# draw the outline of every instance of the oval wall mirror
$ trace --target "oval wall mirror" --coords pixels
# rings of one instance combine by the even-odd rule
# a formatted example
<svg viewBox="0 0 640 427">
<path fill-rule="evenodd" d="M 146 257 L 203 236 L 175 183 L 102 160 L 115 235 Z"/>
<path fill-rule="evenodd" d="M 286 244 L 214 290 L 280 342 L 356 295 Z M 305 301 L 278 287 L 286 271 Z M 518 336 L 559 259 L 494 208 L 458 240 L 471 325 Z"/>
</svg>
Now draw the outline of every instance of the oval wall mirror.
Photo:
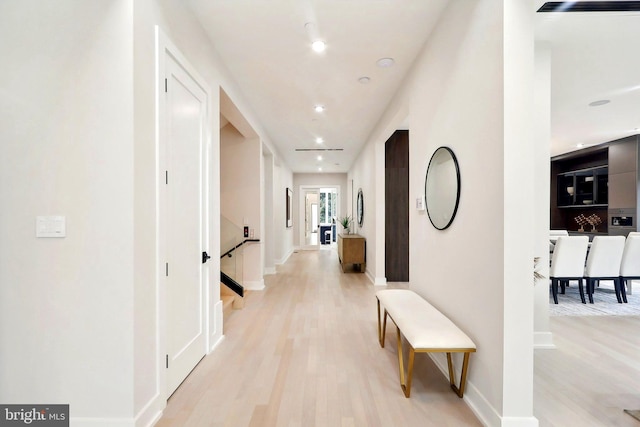
<svg viewBox="0 0 640 427">
<path fill-rule="evenodd" d="M 359 227 L 363 226 L 364 207 L 363 194 L 361 187 L 358 191 L 357 200 L 357 220 Z"/>
<path fill-rule="evenodd" d="M 456 156 L 450 148 L 446 147 L 439 147 L 434 153 L 431 158 L 428 167 L 425 180 L 425 199 L 427 212 L 430 220 L 434 227 L 439 230 L 443 230 L 450 226 L 456 214 L 459 202 L 460 194 L 460 176 L 459 167 Z"/>
</svg>

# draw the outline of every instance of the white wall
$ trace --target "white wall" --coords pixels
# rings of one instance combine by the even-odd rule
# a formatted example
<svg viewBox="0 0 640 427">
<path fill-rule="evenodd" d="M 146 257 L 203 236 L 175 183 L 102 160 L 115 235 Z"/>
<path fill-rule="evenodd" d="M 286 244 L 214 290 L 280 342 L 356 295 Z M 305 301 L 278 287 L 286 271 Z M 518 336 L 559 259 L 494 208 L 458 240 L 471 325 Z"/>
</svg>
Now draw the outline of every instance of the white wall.
<svg viewBox="0 0 640 427">
<path fill-rule="evenodd" d="M 472 2 L 451 2 L 415 64 L 411 73 L 379 122 L 368 142 L 377 154 L 393 129 L 407 116 L 410 124 L 410 200 L 423 193 L 425 174 L 429 160 L 436 148 L 443 145 L 452 148 L 459 160 L 461 172 L 461 198 L 457 216 L 448 230 L 439 231 L 432 227 L 426 213 L 410 209 L 410 286 L 446 314 L 477 343 L 478 352 L 471 356 L 468 389 L 464 398 L 486 425 L 538 425 L 532 415 L 533 273 L 533 203 L 529 195 L 533 192 L 532 140 L 533 32 L 532 23 L 533 13 L 526 2 L 480 0 Z M 366 148 L 350 173 L 354 177 L 365 175 L 362 165 L 371 154 Z M 384 165 L 379 155 L 374 155 L 378 176 L 384 173 Z M 377 183 L 374 193 L 384 194 L 383 183 Z M 376 242 L 377 257 L 382 254 L 383 242 Z M 439 367 L 447 369 L 442 357 L 435 357 Z M 384 206 L 378 206 L 377 214 L 383 211 Z M 460 360 L 456 358 L 458 373 Z"/>
<path fill-rule="evenodd" d="M 276 159 L 274 163 L 274 190 L 273 195 L 274 199 L 273 204 L 274 208 L 273 212 L 275 244 L 275 264 L 284 264 L 293 251 L 294 246 L 294 231 L 295 227 L 286 228 L 286 188 L 293 189 L 293 174 L 288 168 Z"/>
<path fill-rule="evenodd" d="M 264 240 L 262 229 L 262 220 L 264 213 L 261 208 L 262 158 L 262 147 L 259 138 L 246 138 L 237 131 L 230 123 L 220 129 L 220 158 L 221 162 L 220 173 L 220 203 L 221 215 L 233 223 L 241 234 L 245 225 L 253 232 L 253 238 Z M 263 262 L 261 251 L 264 242 L 250 243 L 243 246 L 243 283 L 246 287 L 254 289 L 262 288 Z"/>
<path fill-rule="evenodd" d="M 218 275 L 219 267 L 220 193 L 220 162 L 219 111 L 220 99 L 219 88 L 223 88 L 250 124 L 260 135 L 264 134 L 247 103 L 243 99 L 228 72 L 219 59 L 207 36 L 183 2 L 171 0 L 136 0 L 133 4 L 135 23 L 135 111 L 136 125 L 135 162 L 136 272 L 135 301 L 135 388 L 134 411 L 137 425 L 144 425 L 161 411 L 166 403 L 162 381 L 162 362 L 159 358 L 162 345 L 162 336 L 158 342 L 157 330 L 162 325 L 162 313 L 149 301 L 155 301 L 157 294 L 155 278 L 157 263 L 154 253 L 156 243 L 155 226 L 156 147 L 155 142 L 155 26 L 158 25 L 204 79 L 211 90 L 210 97 L 210 127 L 212 131 L 209 150 L 210 173 L 209 180 L 210 191 L 209 252 L 212 257 L 209 261 L 210 279 L 209 296 L 209 327 L 210 345 L 214 345 L 222 333 L 222 320 L 219 308 L 219 286 Z M 262 136 L 263 143 L 269 144 L 268 139 Z"/>
<path fill-rule="evenodd" d="M 0 73 L 0 236 L 0 401 L 4 403 L 70 403 L 72 417 L 79 424 L 93 418 L 111 419 L 115 425 L 133 415 L 133 334 L 134 228 L 133 73 L 133 20 L 130 1 L 120 0 L 89 2 L 80 0 L 0 2 L 0 53 L 3 63 Z M 66 238 L 35 238 L 36 215 L 66 215 Z"/>
<path fill-rule="evenodd" d="M 155 127 L 154 119 L 155 97 L 155 46 L 154 33 L 157 24 L 197 71 L 212 91 L 210 95 L 211 106 L 210 121 L 212 133 L 210 151 L 210 210 L 209 234 L 211 258 L 208 263 L 210 272 L 209 303 L 210 319 L 209 326 L 210 344 L 214 345 L 222 332 L 222 323 L 219 294 L 220 204 L 220 136 L 218 131 L 220 118 L 221 88 L 239 111 L 250 128 L 254 130 L 262 144 L 267 146 L 277 159 L 278 154 L 233 80 L 204 31 L 184 2 L 180 0 L 134 0 L 133 5 L 135 20 L 135 83 L 136 127 L 135 164 L 136 180 L 135 194 L 136 212 L 136 261 L 136 278 L 136 307 L 135 410 L 137 425 L 144 425 L 145 421 L 163 409 L 166 402 L 162 389 L 162 360 L 157 359 L 162 342 L 157 340 L 156 331 L 162 323 L 161 313 L 157 313 L 150 301 L 155 301 L 157 292 L 155 278 L 157 261 L 154 256 L 155 236 L 154 224 L 155 202 Z M 258 229 L 262 219 L 257 219 L 255 223 Z M 258 162 L 261 155 L 258 149 L 257 156 Z"/>
<path fill-rule="evenodd" d="M 0 2 L 0 52 L 5 62 L 0 73 L 0 197 L 3 201 L 0 219 L 0 385 L 0 400 L 4 403 L 46 402 L 70 404 L 74 425 L 147 425 L 159 414 L 166 402 L 162 381 L 162 311 L 157 304 L 156 165 L 155 99 L 155 25 L 159 25 L 211 87 L 210 129 L 219 129 L 219 86 L 223 86 L 266 144 L 270 144 L 203 32 L 183 2 L 171 0 L 107 0 L 95 3 L 78 0 L 38 1 Z M 213 133 L 209 150 L 211 272 L 209 311 L 213 313 L 218 304 L 219 236 L 219 137 Z M 35 239 L 36 215 L 66 215 L 68 235 L 62 239 Z M 221 336 L 221 319 L 212 315 L 209 326 L 211 337 Z M 291 186 L 291 173 L 281 166 L 280 181 Z"/>
<path fill-rule="evenodd" d="M 376 192 L 376 180 L 380 172 L 376 173 L 376 144 L 368 144 L 359 155 L 348 175 L 348 183 L 353 182 L 353 190 L 352 199 L 347 202 L 350 213 L 354 219 L 355 231 L 366 239 L 366 274 L 375 284 L 382 284 L 386 283 L 384 272 L 384 256 L 382 266 L 378 266 L 378 260 L 376 256 L 377 244 L 378 239 L 384 243 L 385 237 L 384 227 L 378 230 L 378 203 L 382 203 L 382 210 L 384 214 L 384 158 L 383 160 L 382 179 L 383 191 L 381 201 Z M 357 223 L 357 196 L 359 188 L 363 191 L 364 211 L 362 228 Z M 353 205 L 353 212 L 350 211 Z"/>
<path fill-rule="evenodd" d="M 161 388 L 158 331 L 161 318 L 156 306 L 155 209 L 155 86 L 154 27 L 157 23 L 213 88 L 223 87 L 266 144 L 271 144 L 191 13 L 178 0 L 114 0 L 99 2 L 76 0 L 40 1 L 0 2 L 0 51 L 4 65 L 0 73 L 0 196 L 3 201 L 0 224 L 0 402 L 70 402 L 73 417 L 82 424 L 143 425 L 165 405 Z M 502 47 L 510 34 L 504 34 L 501 1 L 485 0 L 474 2 L 453 2 L 410 78 L 370 139 L 376 143 L 386 138 L 400 116 L 411 111 L 411 197 L 423 184 L 427 158 L 437 145 L 452 145 L 462 165 L 463 195 L 459 215 L 451 229 L 439 234 L 429 227 L 427 218 L 411 213 L 413 287 L 441 308 L 475 339 L 480 349 L 472 358 L 467 398 L 492 426 L 496 420 L 529 419 L 531 360 L 524 350 L 527 341 L 511 341 L 514 335 L 530 336 L 529 313 L 521 308 L 529 296 L 530 255 L 529 235 L 504 240 L 507 233 L 520 233 L 527 223 L 517 224 L 515 216 L 528 202 L 515 209 L 515 189 L 506 183 L 529 180 L 514 149 L 526 143 L 526 136 L 515 141 L 505 122 L 505 109 L 511 106 L 502 78 L 505 68 Z M 214 131 L 211 149 L 211 270 L 218 265 L 219 194 L 217 154 L 219 141 Z M 67 216 L 66 239 L 34 239 L 35 215 L 59 214 Z M 296 182 L 285 166 L 278 166 L 279 186 L 297 188 Z M 210 310 L 217 304 L 217 280 L 211 282 Z M 370 185 L 364 170 L 354 170 L 354 178 Z M 217 111 L 211 111 L 211 129 L 219 129 Z M 374 146 L 376 169 L 380 167 L 379 144 Z M 213 90 L 211 106 L 219 105 L 218 94 Z M 376 200 L 381 199 L 379 177 L 375 187 Z M 284 241 L 289 243 L 292 230 L 283 230 Z M 521 389 L 525 397 L 511 401 L 505 395 L 518 396 Z M 286 242 L 280 249 L 283 256 L 289 253 Z M 316 184 L 328 185 L 325 174 Z M 451 281 L 450 270 L 460 273 Z"/>
<path fill-rule="evenodd" d="M 262 205 L 261 210 L 266 213 L 268 212 L 271 214 L 262 216 L 263 223 L 261 224 L 264 253 L 263 265 L 264 267 L 264 274 L 275 274 L 275 222 L 275 218 L 272 214 L 274 210 L 274 196 L 273 192 L 274 186 L 274 160 L 272 154 L 264 147 L 262 155 L 262 178 L 263 182 L 262 187 Z"/>
<path fill-rule="evenodd" d="M 261 237 L 260 210 L 260 184 L 261 178 L 260 174 L 262 151 L 260 141 L 256 138 L 246 139 L 232 125 L 228 124 L 220 130 L 220 149 L 221 165 L 220 169 L 221 195 L 221 214 L 231 221 L 242 231 L 244 224 L 254 230 L 256 238 Z"/>
</svg>

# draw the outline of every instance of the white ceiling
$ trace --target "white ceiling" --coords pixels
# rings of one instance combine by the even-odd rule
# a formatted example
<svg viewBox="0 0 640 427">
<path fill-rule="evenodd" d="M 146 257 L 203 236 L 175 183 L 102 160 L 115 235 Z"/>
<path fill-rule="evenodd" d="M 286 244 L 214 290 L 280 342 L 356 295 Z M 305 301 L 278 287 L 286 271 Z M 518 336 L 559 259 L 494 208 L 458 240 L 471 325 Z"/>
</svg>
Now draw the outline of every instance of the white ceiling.
<svg viewBox="0 0 640 427">
<path fill-rule="evenodd" d="M 615 13 L 574 12 L 570 13 L 540 13 L 536 15 L 536 39 L 551 42 L 551 154 L 555 155 L 579 149 L 576 144 L 583 144 L 587 147 L 640 133 L 640 13 Z M 611 100 L 608 104 L 592 107 L 588 103 L 600 100 Z"/>
<path fill-rule="evenodd" d="M 293 172 L 343 172 L 347 171 L 407 73 L 447 3 L 452 0 L 188 0 L 221 58 L 235 79 L 246 100 L 252 107 L 272 142 Z M 552 155 L 575 150 L 578 143 L 590 145 L 609 141 L 637 133 L 640 126 L 640 13 L 577 13 L 536 14 L 536 38 L 550 41 L 552 48 Z M 327 42 L 327 50 L 320 55 L 312 51 L 310 45 L 315 38 Z M 395 58 L 395 66 L 388 68 L 377 67 L 376 60 L 386 57 Z M 588 107 L 589 102 L 608 98 L 611 103 L 598 107 Z M 345 151 L 295 152 L 296 148 L 309 149 L 341 149 Z M 312 108 L 317 104 L 325 105 L 326 111 L 317 114 Z M 368 85 L 357 82 L 362 75 L 370 78 Z M 531 1 L 533 13 L 542 2 Z M 321 145 L 314 142 L 317 136 L 325 139 Z"/>
</svg>

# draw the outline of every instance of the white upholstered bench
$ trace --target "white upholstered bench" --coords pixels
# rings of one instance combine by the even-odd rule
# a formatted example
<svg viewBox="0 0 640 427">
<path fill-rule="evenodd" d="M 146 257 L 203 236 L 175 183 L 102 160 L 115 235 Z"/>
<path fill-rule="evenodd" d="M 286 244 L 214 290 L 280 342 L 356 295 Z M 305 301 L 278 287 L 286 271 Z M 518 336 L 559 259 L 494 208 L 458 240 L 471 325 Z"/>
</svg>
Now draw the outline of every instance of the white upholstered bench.
<svg viewBox="0 0 640 427">
<path fill-rule="evenodd" d="M 380 345 L 384 348 L 387 316 L 391 317 L 397 328 L 397 346 L 400 377 L 400 383 L 406 397 L 410 396 L 412 374 L 415 352 L 445 352 L 447 357 L 450 385 L 459 397 L 463 398 L 470 353 L 476 351 L 475 343 L 449 319 L 415 292 L 403 289 L 389 289 L 376 292 L 378 316 L 378 332 Z M 459 387 L 455 385 L 453 365 L 451 355 L 454 351 L 464 353 L 460 383 Z M 402 347 L 402 334 L 409 345 L 408 364 L 405 382 Z M 384 314 L 381 320 L 381 304 L 384 309 Z"/>
</svg>

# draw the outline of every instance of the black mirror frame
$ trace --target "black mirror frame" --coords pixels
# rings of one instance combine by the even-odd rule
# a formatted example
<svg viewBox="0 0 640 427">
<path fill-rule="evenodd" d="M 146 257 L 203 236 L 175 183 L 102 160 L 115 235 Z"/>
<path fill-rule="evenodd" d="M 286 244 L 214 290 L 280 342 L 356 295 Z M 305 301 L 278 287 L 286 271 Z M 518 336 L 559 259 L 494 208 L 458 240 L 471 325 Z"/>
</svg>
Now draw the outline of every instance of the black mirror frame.
<svg viewBox="0 0 640 427">
<path fill-rule="evenodd" d="M 364 209 L 364 205 L 363 194 L 361 187 L 358 191 L 357 198 L 357 206 L 356 210 L 357 220 L 359 227 L 363 226 Z"/>
<path fill-rule="evenodd" d="M 460 170 L 456 155 L 449 147 L 442 146 L 437 148 L 431 156 L 425 177 L 425 188 L 424 192 L 425 196 L 425 204 L 428 216 L 431 223 L 437 230 L 445 230 L 451 225 L 457 213 L 460 199 L 461 189 L 461 185 Z M 429 207 L 427 191 L 427 183 L 429 175 L 429 170 L 431 169 L 434 158 L 442 149 L 446 150 L 450 155 L 454 163 L 456 172 L 457 188 L 456 201 L 450 218 L 446 225 L 442 227 L 437 226 L 434 222 L 429 211 Z"/>
</svg>

